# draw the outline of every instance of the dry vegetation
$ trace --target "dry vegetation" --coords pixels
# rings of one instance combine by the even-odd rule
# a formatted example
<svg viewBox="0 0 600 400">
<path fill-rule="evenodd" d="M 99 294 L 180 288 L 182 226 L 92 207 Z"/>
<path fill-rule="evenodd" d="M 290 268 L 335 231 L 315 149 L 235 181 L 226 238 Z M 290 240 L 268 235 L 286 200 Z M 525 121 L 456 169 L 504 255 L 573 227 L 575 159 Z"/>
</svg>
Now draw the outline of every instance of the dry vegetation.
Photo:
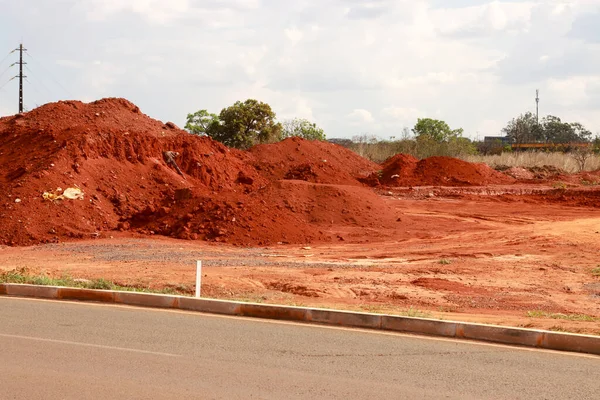
<svg viewBox="0 0 600 400">
<path fill-rule="evenodd" d="M 504 153 L 497 155 L 471 155 L 461 158 L 471 162 L 483 162 L 494 168 L 499 166 L 518 167 L 530 167 L 553 166 L 568 172 L 573 173 L 579 172 L 579 166 L 574 156 L 568 153 L 525 152 L 515 152 L 513 153 Z M 586 161 L 585 170 L 590 171 L 600 170 L 600 155 L 591 155 Z"/>
<path fill-rule="evenodd" d="M 456 141 L 448 143 L 437 143 L 429 141 L 422 141 L 407 139 L 396 141 L 379 141 L 363 137 L 356 137 L 353 142 L 340 143 L 364 157 L 380 164 L 390 157 L 400 153 L 410 154 L 419 159 L 435 156 L 447 156 L 459 158 L 471 162 L 484 162 L 493 168 L 500 167 L 533 167 L 552 166 L 570 173 L 580 172 L 581 159 L 577 153 L 547 152 L 542 151 L 508 152 L 492 155 L 478 154 L 475 144 L 467 141 Z M 600 154 L 589 153 L 585 158 L 585 166 L 583 170 L 590 171 L 600 170 Z"/>
</svg>

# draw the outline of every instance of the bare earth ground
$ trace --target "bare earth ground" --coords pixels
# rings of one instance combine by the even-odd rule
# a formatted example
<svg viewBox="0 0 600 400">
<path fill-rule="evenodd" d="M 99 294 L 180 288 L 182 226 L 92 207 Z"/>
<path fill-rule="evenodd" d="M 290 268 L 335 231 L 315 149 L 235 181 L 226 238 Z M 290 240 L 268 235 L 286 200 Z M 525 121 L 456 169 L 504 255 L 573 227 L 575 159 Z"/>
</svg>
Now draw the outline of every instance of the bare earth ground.
<svg viewBox="0 0 600 400">
<path fill-rule="evenodd" d="M 529 193 L 531 188 L 513 186 L 509 189 L 493 187 L 475 189 L 430 189 L 385 191 L 380 194 L 401 214 L 401 229 L 391 231 L 329 228 L 345 240 L 307 247 L 282 245 L 265 248 L 246 248 L 162 238 L 136 238 L 129 234 L 116 234 L 110 238 L 18 248 L 0 247 L 0 270 L 27 268 L 31 274 L 45 273 L 52 276 L 69 275 L 76 278 L 106 278 L 122 285 L 142 285 L 152 288 L 171 287 L 193 293 L 196 258 L 204 261 L 203 296 L 257 302 L 338 308 L 567 331 L 600 335 L 600 279 L 591 272 L 600 266 L 600 208 L 528 203 L 515 194 L 508 199 L 498 195 L 507 190 L 517 194 Z"/>
</svg>

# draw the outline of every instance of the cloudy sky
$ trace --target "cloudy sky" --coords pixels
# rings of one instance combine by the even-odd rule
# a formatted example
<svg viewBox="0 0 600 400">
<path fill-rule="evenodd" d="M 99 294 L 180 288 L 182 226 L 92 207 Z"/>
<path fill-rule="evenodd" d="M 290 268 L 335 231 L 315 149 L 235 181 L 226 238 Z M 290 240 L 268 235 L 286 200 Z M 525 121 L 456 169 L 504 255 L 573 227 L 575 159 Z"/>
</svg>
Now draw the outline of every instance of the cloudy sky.
<svg viewBox="0 0 600 400">
<path fill-rule="evenodd" d="M 299 117 L 311 119 L 324 128 L 329 137 L 349 137 L 366 133 L 385 138 L 399 134 L 404 126 L 412 127 L 419 116 L 445 119 L 453 128 L 462 127 L 471 138 L 498 134 L 509 119 L 523 112 L 535 110 L 535 89 L 541 89 L 540 115 L 555 114 L 569 121 L 580 121 L 595 133 L 600 133 L 600 0 L 517 0 L 507 1 L 465 0 L 163 0 L 0 0 L 0 61 L 22 41 L 29 50 L 25 102 L 27 108 L 62 99 L 90 101 L 104 97 L 124 97 L 139 105 L 145 114 L 183 126 L 186 114 L 203 108 L 215 113 L 238 100 L 255 98 L 269 103 L 280 119 Z M 17 59 L 14 53 L 0 63 L 0 116 L 17 112 L 17 81 L 5 82 L 18 71 L 6 67 Z"/>
</svg>

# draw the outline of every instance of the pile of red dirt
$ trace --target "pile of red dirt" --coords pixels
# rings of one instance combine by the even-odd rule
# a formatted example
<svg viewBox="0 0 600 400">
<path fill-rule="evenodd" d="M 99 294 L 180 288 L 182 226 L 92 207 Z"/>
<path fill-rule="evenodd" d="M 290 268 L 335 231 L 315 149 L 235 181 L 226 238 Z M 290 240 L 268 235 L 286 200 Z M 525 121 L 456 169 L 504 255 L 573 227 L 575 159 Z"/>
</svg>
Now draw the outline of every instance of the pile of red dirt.
<svg viewBox="0 0 600 400">
<path fill-rule="evenodd" d="M 169 199 L 159 209 L 148 209 L 132 217 L 127 225 L 144 233 L 153 233 L 185 239 L 198 239 L 244 245 L 265 245 L 277 243 L 309 243 L 344 239 L 343 233 L 338 229 L 345 227 L 378 228 L 395 228 L 398 224 L 396 213 L 378 196 L 369 188 L 340 185 L 328 185 L 282 180 L 248 194 L 229 192 L 209 196 L 194 193 Z"/>
<path fill-rule="evenodd" d="M 379 174 L 379 183 L 388 186 L 479 186 L 493 184 L 504 184 L 513 183 L 514 179 L 493 169 L 482 163 L 470 163 L 459 159 L 448 157 L 431 157 L 419 161 L 410 155 L 398 154 L 382 164 L 382 170 Z"/>
<path fill-rule="evenodd" d="M 390 226 L 395 220 L 384 203 L 367 188 L 322 187 L 312 183 L 305 189 L 279 183 L 279 179 L 300 179 L 315 182 L 361 185 L 355 178 L 373 171 L 375 165 L 336 145 L 292 139 L 274 145 L 258 146 L 249 152 L 230 149 L 208 138 L 191 135 L 170 123 L 164 124 L 141 113 L 138 107 L 124 99 L 105 99 L 87 104 L 76 101 L 66 101 L 44 105 L 30 112 L 0 119 L 0 221 L 0 244 L 23 245 L 77 238 L 102 237 L 117 229 L 169 235 L 179 237 L 226 241 L 237 244 L 304 243 L 332 238 L 331 221 L 347 226 Z M 83 198 L 69 199 L 64 191 L 71 187 L 83 193 Z M 170 161 L 168 154 L 173 154 L 181 175 Z"/>
<path fill-rule="evenodd" d="M 278 143 L 256 146 L 250 149 L 250 153 L 256 158 L 255 167 L 271 180 L 302 180 L 315 183 L 346 185 L 362 185 L 358 180 L 363 179 L 379 169 L 378 165 L 341 146 L 331 143 L 320 141 L 310 141 L 297 138 L 289 138 Z"/>
</svg>

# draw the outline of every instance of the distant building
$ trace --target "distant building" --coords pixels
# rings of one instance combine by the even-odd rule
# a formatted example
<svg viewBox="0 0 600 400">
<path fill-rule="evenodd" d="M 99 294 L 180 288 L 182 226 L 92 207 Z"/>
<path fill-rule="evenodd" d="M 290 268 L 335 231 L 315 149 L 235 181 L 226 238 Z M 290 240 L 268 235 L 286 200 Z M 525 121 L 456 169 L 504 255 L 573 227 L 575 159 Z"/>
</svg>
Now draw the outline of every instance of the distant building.
<svg viewBox="0 0 600 400">
<path fill-rule="evenodd" d="M 510 144 L 510 140 L 508 137 L 504 136 L 485 136 L 484 139 L 484 143 L 487 144 L 495 144 L 499 143 L 503 145 L 506 144 Z"/>
</svg>

